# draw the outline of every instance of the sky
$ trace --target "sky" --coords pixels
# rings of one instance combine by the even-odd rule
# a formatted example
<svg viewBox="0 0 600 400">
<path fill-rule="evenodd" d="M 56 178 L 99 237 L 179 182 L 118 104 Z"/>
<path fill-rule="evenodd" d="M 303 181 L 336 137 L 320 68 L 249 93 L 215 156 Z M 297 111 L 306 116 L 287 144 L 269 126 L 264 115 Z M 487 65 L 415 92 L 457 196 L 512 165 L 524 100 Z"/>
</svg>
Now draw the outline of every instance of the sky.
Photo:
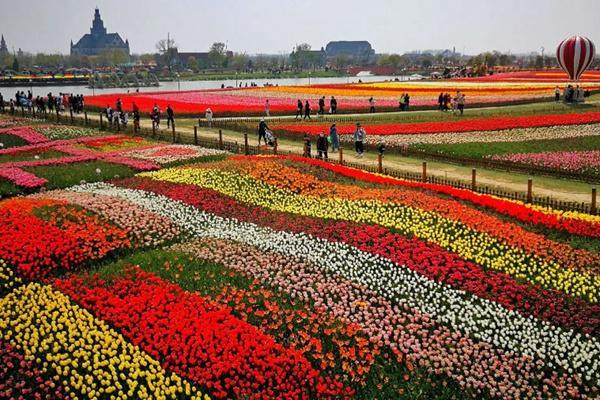
<svg viewBox="0 0 600 400">
<path fill-rule="evenodd" d="M 517 53 L 539 52 L 544 46 L 546 54 L 553 54 L 558 43 L 566 37 L 575 34 L 587 36 L 600 48 L 600 0 L 325 0 L 28 0 L 24 1 L 0 0 L 0 30 L 11 50 L 20 48 L 29 52 L 53 52 L 68 53 L 71 39 L 75 42 L 90 29 L 94 8 L 98 6 L 108 32 L 117 32 L 129 40 L 132 53 L 154 52 L 156 42 L 170 33 L 181 51 L 206 51 L 214 41 L 226 42 L 229 50 L 255 54 L 262 53 L 275 54 L 290 53 L 295 44 L 307 42 L 316 50 L 333 40 L 368 40 L 377 53 L 402 53 L 414 50 L 456 48 L 457 53 L 474 54 L 489 50 Z"/>
</svg>

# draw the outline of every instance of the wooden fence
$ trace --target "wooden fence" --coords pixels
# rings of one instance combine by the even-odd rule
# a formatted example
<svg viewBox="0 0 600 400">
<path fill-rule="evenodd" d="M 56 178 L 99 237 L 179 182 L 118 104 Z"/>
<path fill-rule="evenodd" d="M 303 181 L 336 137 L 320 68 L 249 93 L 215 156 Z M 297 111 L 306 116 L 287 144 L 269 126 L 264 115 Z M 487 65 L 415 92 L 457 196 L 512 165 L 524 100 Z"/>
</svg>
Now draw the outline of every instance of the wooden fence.
<svg viewBox="0 0 600 400">
<path fill-rule="evenodd" d="M 286 155 L 297 154 L 290 151 L 281 151 L 277 146 L 277 141 L 273 148 L 267 149 L 249 144 L 248 134 L 244 134 L 244 141 L 240 143 L 224 140 L 220 129 L 218 139 L 200 138 L 198 134 L 198 127 L 194 127 L 194 133 L 176 131 L 175 125 L 168 131 L 145 128 L 134 130 L 132 121 L 125 127 L 114 124 L 108 124 L 100 112 L 99 118 L 88 118 L 88 113 L 74 114 L 71 110 L 67 112 L 45 113 L 38 113 L 22 109 L 15 109 L 13 115 L 17 116 L 37 118 L 46 121 L 61 124 L 77 125 L 94 128 L 113 133 L 129 134 L 135 136 L 147 136 L 154 139 L 169 141 L 173 143 L 182 143 L 193 144 L 205 147 L 225 150 L 238 154 L 254 155 L 263 154 L 281 154 Z M 336 157 L 332 157 L 327 161 L 374 173 L 378 173 L 405 180 L 440 184 L 476 192 L 566 211 L 576 211 L 594 215 L 598 215 L 596 188 L 592 188 L 590 202 L 563 201 L 550 197 L 534 196 L 533 191 L 533 179 L 530 178 L 525 192 L 511 192 L 487 186 L 477 184 L 476 177 L 476 169 L 472 170 L 471 180 L 458 180 L 439 177 L 427 173 L 427 163 L 423 161 L 423 169 L 422 173 L 407 172 L 384 167 L 384 159 L 380 154 L 377 165 L 369 165 L 347 161 L 343 159 L 343 148 Z M 10 110 L 0 110 L 0 111 L 11 115 Z"/>
</svg>

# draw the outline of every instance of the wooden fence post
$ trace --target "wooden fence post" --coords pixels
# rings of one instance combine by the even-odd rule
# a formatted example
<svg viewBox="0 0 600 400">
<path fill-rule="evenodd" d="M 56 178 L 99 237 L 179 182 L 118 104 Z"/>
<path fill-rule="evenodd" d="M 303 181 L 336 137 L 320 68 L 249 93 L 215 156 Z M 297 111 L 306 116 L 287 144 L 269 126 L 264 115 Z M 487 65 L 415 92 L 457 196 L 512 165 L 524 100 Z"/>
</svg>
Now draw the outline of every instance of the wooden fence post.
<svg viewBox="0 0 600 400">
<path fill-rule="evenodd" d="M 533 186 L 533 182 L 532 178 L 528 178 L 527 191 L 527 203 L 532 203 L 533 201 L 533 195 L 532 190 Z"/>
<path fill-rule="evenodd" d="M 474 191 L 476 191 L 476 170 L 474 167 L 472 170 L 472 174 L 471 189 Z"/>
<path fill-rule="evenodd" d="M 103 127 L 103 115 L 104 114 L 100 113 L 100 128 L 102 131 Z"/>
<path fill-rule="evenodd" d="M 422 164 L 422 182 L 427 182 L 427 162 L 423 161 Z"/>
<path fill-rule="evenodd" d="M 246 133 L 244 133 L 244 151 L 245 155 L 249 155 L 248 140 L 248 134 Z"/>
<path fill-rule="evenodd" d="M 344 164 L 343 157 L 343 148 L 341 147 L 339 147 L 339 161 L 340 165 L 343 165 Z"/>
<path fill-rule="evenodd" d="M 56 122 L 58 123 L 60 120 L 60 111 L 58 107 L 56 109 Z"/>
<path fill-rule="evenodd" d="M 196 126 L 194 126 L 194 144 L 197 145 L 198 145 L 198 127 Z"/>
<path fill-rule="evenodd" d="M 172 142 L 175 143 L 176 141 L 176 137 L 175 126 L 174 122 L 171 123 L 172 131 Z"/>
<path fill-rule="evenodd" d="M 74 123 L 74 119 L 73 112 L 72 108 L 69 109 L 70 115 L 70 121 L 72 125 Z"/>
<path fill-rule="evenodd" d="M 24 108 L 25 107 L 21 106 L 21 111 L 22 117 L 25 117 L 25 113 Z"/>
<path fill-rule="evenodd" d="M 223 150 L 223 138 L 222 131 L 220 128 L 218 132 L 219 134 L 219 149 L 222 150 Z"/>
<path fill-rule="evenodd" d="M 596 187 L 593 187 L 592 190 L 592 196 L 590 212 L 593 216 L 594 215 L 597 213 L 597 191 Z"/>
<path fill-rule="evenodd" d="M 383 166 L 382 162 L 383 156 L 380 152 L 378 155 L 378 173 L 383 173 Z"/>
<path fill-rule="evenodd" d="M 88 120 L 87 111 L 85 111 L 84 114 L 84 125 L 87 126 L 88 124 Z"/>
<path fill-rule="evenodd" d="M 32 113 L 32 117 L 35 118 L 36 116 L 35 108 L 37 107 L 34 106 L 33 105 L 31 109 Z"/>
</svg>

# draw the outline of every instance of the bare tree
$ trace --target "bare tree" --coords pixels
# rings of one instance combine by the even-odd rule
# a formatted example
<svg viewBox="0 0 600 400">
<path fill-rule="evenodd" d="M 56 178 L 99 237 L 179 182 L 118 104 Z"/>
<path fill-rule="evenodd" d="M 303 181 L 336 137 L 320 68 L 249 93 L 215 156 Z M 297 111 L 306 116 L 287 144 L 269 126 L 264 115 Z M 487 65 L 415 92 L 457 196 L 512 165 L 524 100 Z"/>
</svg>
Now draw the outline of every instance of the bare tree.
<svg viewBox="0 0 600 400">
<path fill-rule="evenodd" d="M 170 38 L 159 40 L 156 44 L 156 48 L 161 56 L 162 56 L 170 72 L 171 72 L 173 65 L 177 55 L 177 46 L 174 39 Z"/>
</svg>

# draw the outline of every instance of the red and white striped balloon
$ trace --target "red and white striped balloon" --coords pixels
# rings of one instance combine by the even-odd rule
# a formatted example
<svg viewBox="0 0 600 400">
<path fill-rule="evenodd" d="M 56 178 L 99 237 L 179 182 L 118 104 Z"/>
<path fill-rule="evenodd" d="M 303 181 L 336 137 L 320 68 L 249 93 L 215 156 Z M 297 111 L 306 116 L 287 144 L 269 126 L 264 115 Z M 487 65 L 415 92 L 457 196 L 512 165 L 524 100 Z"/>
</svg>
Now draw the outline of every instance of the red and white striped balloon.
<svg viewBox="0 0 600 400">
<path fill-rule="evenodd" d="M 595 55 L 595 47 L 592 41 L 586 37 L 582 36 L 572 36 L 560 42 L 556 54 L 559 66 L 569 75 L 571 80 L 578 80 L 584 71 L 590 66 L 594 59 Z"/>
</svg>

